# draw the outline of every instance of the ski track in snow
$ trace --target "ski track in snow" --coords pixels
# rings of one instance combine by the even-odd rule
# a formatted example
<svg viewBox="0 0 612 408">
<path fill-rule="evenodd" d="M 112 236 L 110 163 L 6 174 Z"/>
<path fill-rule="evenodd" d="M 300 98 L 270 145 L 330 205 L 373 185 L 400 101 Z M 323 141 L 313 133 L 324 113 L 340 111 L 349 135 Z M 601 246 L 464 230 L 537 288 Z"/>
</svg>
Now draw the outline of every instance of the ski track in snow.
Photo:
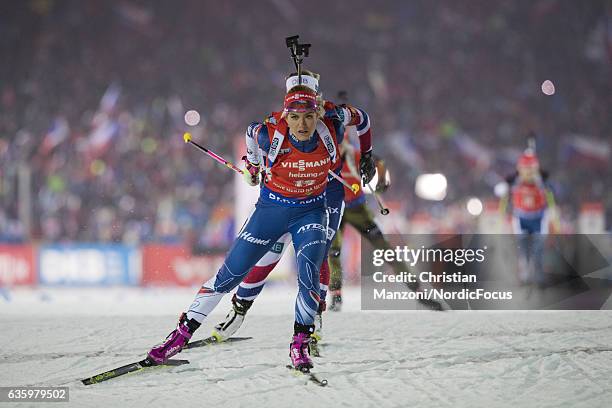
<svg viewBox="0 0 612 408">
<path fill-rule="evenodd" d="M 329 382 L 329 387 L 321 388 L 288 371 L 288 344 L 292 333 L 294 288 L 272 287 L 266 289 L 250 311 L 245 323 L 237 335 L 255 337 L 247 341 L 186 350 L 175 358 L 190 359 L 188 366 L 157 368 L 89 386 L 82 385 L 80 379 L 141 359 L 149 348 L 163 339 L 175 324 L 176 316 L 192 300 L 193 290 L 106 289 L 102 290 L 63 289 L 11 292 L 10 301 L 0 300 L 0 386 L 70 386 L 70 402 L 53 406 L 167 406 L 174 404 L 233 407 L 250 406 L 286 407 L 301 403 L 332 407 L 608 407 L 612 398 L 612 317 L 611 311 L 525 312 L 368 312 L 359 310 L 359 291 L 351 290 L 346 293 L 347 302 L 342 313 L 325 313 L 322 358 L 315 358 L 315 371 Z M 229 309 L 229 295 L 196 334 L 194 339 L 204 338 Z M 19 408 L 38 404 L 18 403 Z"/>
</svg>

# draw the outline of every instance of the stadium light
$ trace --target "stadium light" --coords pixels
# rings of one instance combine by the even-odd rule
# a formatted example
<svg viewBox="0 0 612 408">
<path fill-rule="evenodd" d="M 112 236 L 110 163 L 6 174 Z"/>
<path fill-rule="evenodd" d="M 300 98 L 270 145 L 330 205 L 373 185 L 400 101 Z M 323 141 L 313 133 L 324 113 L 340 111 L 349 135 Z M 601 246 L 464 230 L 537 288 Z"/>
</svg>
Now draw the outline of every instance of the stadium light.
<svg viewBox="0 0 612 408">
<path fill-rule="evenodd" d="M 482 213 L 483 209 L 483 205 L 481 200 L 475 197 L 471 197 L 467 202 L 466 207 L 468 212 L 473 216 L 478 216 Z"/>
<path fill-rule="evenodd" d="M 494 195 L 499 198 L 503 197 L 508 194 L 509 190 L 509 188 L 508 184 L 504 181 L 497 183 L 494 187 Z"/>
<path fill-rule="evenodd" d="M 439 173 L 433 174 L 422 174 L 417 177 L 415 187 L 415 192 L 418 197 L 426 200 L 437 201 L 441 201 L 446 197 L 447 191 L 447 179 L 443 174 Z"/>
</svg>

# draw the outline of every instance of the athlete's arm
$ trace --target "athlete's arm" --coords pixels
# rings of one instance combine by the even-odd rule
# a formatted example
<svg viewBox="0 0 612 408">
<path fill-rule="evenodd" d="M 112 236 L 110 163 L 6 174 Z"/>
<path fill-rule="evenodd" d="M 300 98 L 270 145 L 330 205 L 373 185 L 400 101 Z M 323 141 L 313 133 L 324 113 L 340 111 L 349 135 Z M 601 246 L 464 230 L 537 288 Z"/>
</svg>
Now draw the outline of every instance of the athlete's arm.
<svg viewBox="0 0 612 408">
<path fill-rule="evenodd" d="M 340 111 L 344 126 L 355 126 L 358 134 L 360 147 L 360 152 L 363 154 L 372 151 L 372 138 L 370 128 L 370 120 L 368 115 L 364 110 L 348 105 L 343 105 L 338 107 Z"/>
<path fill-rule="evenodd" d="M 370 122 L 369 117 L 366 112 L 361 109 L 348 105 L 336 106 L 330 103 L 328 107 L 333 108 L 337 117 L 344 127 L 349 126 L 355 126 L 358 135 L 361 155 L 360 164 L 360 172 L 364 182 L 369 183 L 376 171 L 375 164 L 372 155 L 372 140 L 370 128 Z"/>
<path fill-rule="evenodd" d="M 362 179 L 365 184 L 369 183 L 376 173 L 376 169 L 374 160 L 372 156 L 372 140 L 370 128 L 370 121 L 366 112 L 361 109 L 348 105 L 341 107 L 344 111 L 344 120 L 345 126 L 356 126 L 357 133 L 359 138 L 361 157 L 359 165 Z"/>
<path fill-rule="evenodd" d="M 245 180 L 249 185 L 254 186 L 259 184 L 259 175 L 263 166 L 262 159 L 262 155 L 269 150 L 269 140 L 267 137 L 267 127 L 260 123 L 256 122 L 252 122 L 248 127 L 246 131 L 245 136 L 247 155 L 243 158 L 245 161 L 245 167 L 247 172 L 243 173 Z"/>
<path fill-rule="evenodd" d="M 247 158 L 248 162 L 254 165 L 259 165 L 262 160 L 262 154 L 261 150 L 267 151 L 269 148 L 269 141 L 266 149 L 264 149 L 265 145 L 262 135 L 264 132 L 267 137 L 267 128 L 262 124 L 258 122 L 252 122 L 248 127 L 245 134 L 247 153 Z"/>
</svg>

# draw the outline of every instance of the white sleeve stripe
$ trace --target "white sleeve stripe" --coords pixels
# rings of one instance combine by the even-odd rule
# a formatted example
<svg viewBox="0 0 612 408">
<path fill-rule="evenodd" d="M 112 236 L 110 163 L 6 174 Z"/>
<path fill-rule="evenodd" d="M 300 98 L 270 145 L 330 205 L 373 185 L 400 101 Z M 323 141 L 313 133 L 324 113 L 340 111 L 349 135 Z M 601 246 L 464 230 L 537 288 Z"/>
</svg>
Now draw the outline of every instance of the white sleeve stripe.
<svg viewBox="0 0 612 408">
<path fill-rule="evenodd" d="M 366 127 L 364 129 L 360 130 L 357 131 L 359 132 L 357 132 L 359 136 L 360 136 L 368 132 L 370 128 L 369 123 L 368 123 Z"/>
<path fill-rule="evenodd" d="M 250 162 L 254 164 L 259 164 L 261 161 L 261 155 L 258 143 L 256 138 L 256 134 L 258 133 L 260 126 L 254 127 L 252 125 L 247 128 L 246 134 L 245 132 L 246 139 L 247 153 L 247 157 Z"/>
<path fill-rule="evenodd" d="M 343 125 L 346 126 L 350 123 L 351 118 L 351 114 L 349 110 L 346 108 L 342 107 L 343 117 Z"/>
<path fill-rule="evenodd" d="M 370 128 L 370 123 L 368 115 L 360 109 L 357 109 L 362 119 L 360 123 L 357 127 L 358 135 L 360 136 L 367 132 Z"/>
<path fill-rule="evenodd" d="M 247 289 L 257 288 L 258 287 L 263 286 L 265 282 L 265 278 L 260 281 L 255 283 L 248 283 L 242 282 L 240 283 L 240 287 Z"/>
<path fill-rule="evenodd" d="M 258 295 L 254 295 L 254 296 L 241 297 L 239 298 L 247 301 L 251 301 L 257 298 Z"/>
<path fill-rule="evenodd" d="M 357 125 L 358 127 L 364 123 L 364 114 L 361 110 L 361 109 L 356 108 L 358 109 L 356 109 L 359 115 L 360 119 L 359 124 Z"/>
</svg>

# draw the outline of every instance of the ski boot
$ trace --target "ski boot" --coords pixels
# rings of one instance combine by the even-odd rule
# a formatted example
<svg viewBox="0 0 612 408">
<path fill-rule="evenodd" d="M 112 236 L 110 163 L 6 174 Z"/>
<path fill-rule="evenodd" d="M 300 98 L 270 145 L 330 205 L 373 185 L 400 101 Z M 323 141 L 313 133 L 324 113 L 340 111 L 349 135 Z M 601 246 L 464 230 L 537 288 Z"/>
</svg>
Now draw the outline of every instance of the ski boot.
<svg viewBox="0 0 612 408">
<path fill-rule="evenodd" d="M 316 357 L 320 357 L 320 353 L 319 344 L 322 338 L 322 330 L 323 326 L 322 317 L 322 312 L 326 310 L 326 305 L 324 301 L 320 301 L 319 308 L 317 313 L 315 316 L 315 327 L 314 331 L 310 336 L 309 351 L 312 356 Z"/>
<path fill-rule="evenodd" d="M 330 306 L 330 311 L 335 311 L 340 312 L 342 308 L 342 296 L 341 291 L 339 288 L 338 290 L 334 290 L 332 293 L 332 300 Z"/>
<path fill-rule="evenodd" d="M 178 354 L 189 341 L 193 334 L 201 324 L 194 319 L 187 319 L 186 313 L 182 313 L 179 319 L 179 322 L 176 329 L 174 330 L 168 335 L 163 343 L 152 348 L 148 353 L 147 358 L 158 364 L 162 364 L 174 355 Z"/>
<path fill-rule="evenodd" d="M 217 324 L 214 328 L 211 334 L 218 342 L 223 342 L 233 335 L 241 326 L 245 318 L 247 312 L 253 303 L 253 301 L 251 301 L 240 299 L 235 294 L 232 298 L 232 308 L 223 321 Z"/>
<path fill-rule="evenodd" d="M 313 364 L 309 354 L 309 345 L 311 341 L 311 335 L 314 330 L 314 326 L 307 326 L 296 323 L 295 326 L 295 333 L 290 344 L 290 356 L 293 367 L 297 370 L 304 372 L 308 372 L 313 366 Z"/>
</svg>

